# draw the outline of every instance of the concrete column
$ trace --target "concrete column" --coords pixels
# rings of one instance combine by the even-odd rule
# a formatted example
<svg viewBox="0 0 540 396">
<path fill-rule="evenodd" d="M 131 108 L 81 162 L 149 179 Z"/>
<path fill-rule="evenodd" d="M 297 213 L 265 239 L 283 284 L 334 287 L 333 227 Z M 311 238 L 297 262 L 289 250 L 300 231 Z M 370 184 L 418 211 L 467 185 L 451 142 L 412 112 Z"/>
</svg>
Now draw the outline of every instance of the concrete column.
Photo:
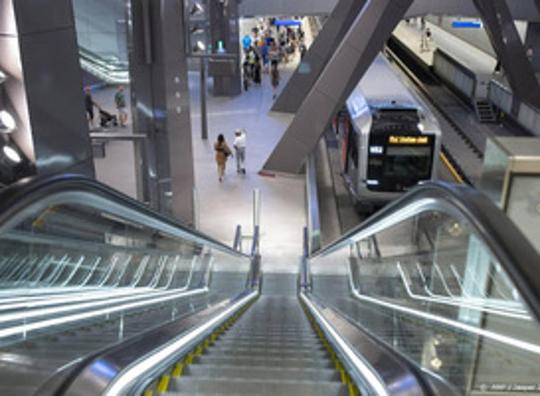
<svg viewBox="0 0 540 396">
<path fill-rule="evenodd" d="M 326 21 L 321 31 L 313 43 L 299 66 L 276 101 L 272 109 L 273 111 L 295 113 L 315 83 L 352 24 L 364 6 L 367 0 L 340 0 L 335 7 L 332 13 Z"/>
<path fill-rule="evenodd" d="M 271 172 L 298 173 L 302 170 L 305 159 L 315 148 L 317 143 L 334 116 L 344 103 L 383 47 L 385 42 L 390 36 L 395 27 L 403 17 L 413 0 L 379 0 L 368 2 L 354 22 L 335 53 L 300 107 L 295 117 L 277 146 L 265 164 L 264 169 Z"/>
<path fill-rule="evenodd" d="M 90 177 L 94 176 L 92 152 L 85 115 L 82 88 L 82 74 L 79 63 L 78 51 L 71 0 L 0 0 L 0 66 L 8 75 L 6 86 L 7 105 L 12 111 L 17 123 L 17 128 L 13 135 L 13 139 L 27 157 L 34 161 L 39 175 L 67 172 L 83 174 Z"/>
<path fill-rule="evenodd" d="M 513 17 L 505 0 L 473 0 L 480 14 L 493 47 L 500 61 L 513 92 L 520 99 L 539 109 L 540 109 L 540 87 L 536 78 L 532 64 L 527 58 L 525 49 L 515 25 Z"/>
<path fill-rule="evenodd" d="M 241 92 L 240 50 L 239 26 L 238 5 L 237 0 L 230 0 L 226 1 L 218 0 L 209 0 L 210 28 L 210 34 L 212 42 L 212 52 L 216 53 L 219 42 L 223 43 L 223 46 L 227 54 L 237 55 L 237 59 L 209 59 L 209 74 L 214 80 L 213 92 L 215 96 L 232 96 L 239 95 Z"/>
<path fill-rule="evenodd" d="M 165 214 L 171 214 L 183 222 L 191 224 L 193 220 L 193 205 L 192 192 L 194 184 L 194 176 L 187 66 L 184 38 L 183 13 L 183 2 L 179 0 L 131 0 L 130 14 L 128 18 L 131 22 L 129 40 L 129 50 L 134 132 L 148 135 L 145 171 L 150 174 L 150 185 L 146 187 L 146 196 L 154 208 Z"/>
</svg>

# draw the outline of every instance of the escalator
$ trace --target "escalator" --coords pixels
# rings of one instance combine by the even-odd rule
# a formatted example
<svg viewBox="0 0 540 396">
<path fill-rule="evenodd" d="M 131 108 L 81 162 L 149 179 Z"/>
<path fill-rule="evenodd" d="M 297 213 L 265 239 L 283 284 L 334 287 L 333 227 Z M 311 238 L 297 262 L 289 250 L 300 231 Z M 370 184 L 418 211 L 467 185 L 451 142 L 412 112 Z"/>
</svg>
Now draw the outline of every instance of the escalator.
<svg viewBox="0 0 540 396">
<path fill-rule="evenodd" d="M 227 330 L 185 368 L 179 377 L 172 377 L 168 385 L 166 395 L 221 394 L 252 395 L 256 394 L 263 395 L 348 395 L 348 385 L 342 383 L 340 373 L 333 358 L 320 339 L 300 306 L 296 294 L 296 276 L 280 276 L 279 283 L 290 284 L 289 293 L 279 294 L 275 292 L 275 281 L 265 281 L 260 298 Z"/>
<path fill-rule="evenodd" d="M 540 298 L 539 255 L 506 217 L 484 197 L 470 188 L 436 184 L 421 186 L 389 206 L 340 239 L 316 254 L 304 253 L 300 274 L 262 274 L 257 229 L 249 256 L 175 223 L 99 183 L 66 176 L 39 181 L 22 183 L 0 193 L 0 296 L 0 394 L 5 395 L 263 395 L 493 395 L 540 394 Z"/>
</svg>

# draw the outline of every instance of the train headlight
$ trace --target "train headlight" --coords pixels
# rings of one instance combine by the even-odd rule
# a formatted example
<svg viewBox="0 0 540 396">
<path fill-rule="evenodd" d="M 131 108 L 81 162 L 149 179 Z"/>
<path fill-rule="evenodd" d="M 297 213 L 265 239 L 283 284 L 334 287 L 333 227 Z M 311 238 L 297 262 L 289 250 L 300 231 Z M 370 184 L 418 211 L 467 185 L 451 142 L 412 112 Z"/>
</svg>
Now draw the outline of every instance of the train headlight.
<svg viewBox="0 0 540 396">
<path fill-rule="evenodd" d="M 424 124 L 420 122 L 420 124 L 419 122 L 417 126 L 419 130 L 419 131 L 424 132 L 425 128 Z"/>
</svg>

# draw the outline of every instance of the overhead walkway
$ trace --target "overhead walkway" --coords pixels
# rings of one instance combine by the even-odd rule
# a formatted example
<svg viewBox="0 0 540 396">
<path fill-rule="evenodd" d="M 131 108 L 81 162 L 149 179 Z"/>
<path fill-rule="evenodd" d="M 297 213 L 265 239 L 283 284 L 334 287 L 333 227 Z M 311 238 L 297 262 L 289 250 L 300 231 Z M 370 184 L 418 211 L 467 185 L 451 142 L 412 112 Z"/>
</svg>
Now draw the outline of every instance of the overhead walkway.
<svg viewBox="0 0 540 396">
<path fill-rule="evenodd" d="M 0 193 L 1 260 L 0 271 L 3 298 L 0 304 L 0 394 L 5 395 L 132 395 L 243 394 L 384 395 L 485 394 L 496 390 L 501 394 L 538 394 L 540 358 L 538 255 L 507 217 L 485 198 L 469 188 L 446 185 L 425 185 L 411 192 L 323 250 L 309 257 L 305 250 L 300 274 L 262 274 L 257 228 L 251 252 L 246 255 L 171 221 L 97 182 L 66 176 L 46 180 L 21 183 Z"/>
</svg>

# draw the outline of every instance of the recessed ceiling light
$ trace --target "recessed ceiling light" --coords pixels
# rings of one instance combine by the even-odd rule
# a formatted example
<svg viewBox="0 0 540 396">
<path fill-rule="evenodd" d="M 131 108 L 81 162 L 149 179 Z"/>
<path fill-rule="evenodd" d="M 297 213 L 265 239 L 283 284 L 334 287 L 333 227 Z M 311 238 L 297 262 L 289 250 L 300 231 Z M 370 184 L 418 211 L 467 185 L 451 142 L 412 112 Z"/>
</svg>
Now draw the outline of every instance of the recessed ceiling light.
<svg viewBox="0 0 540 396">
<path fill-rule="evenodd" d="M 13 162 L 19 164 L 22 160 L 22 159 L 20 155 L 13 147 L 7 145 L 3 147 L 3 151 L 7 158 Z"/>
<path fill-rule="evenodd" d="M 0 112 L 0 133 L 6 133 L 8 134 L 14 131 L 16 127 L 16 123 L 15 120 L 11 114 L 4 110 L 3 110 L 1 111 Z"/>
</svg>

